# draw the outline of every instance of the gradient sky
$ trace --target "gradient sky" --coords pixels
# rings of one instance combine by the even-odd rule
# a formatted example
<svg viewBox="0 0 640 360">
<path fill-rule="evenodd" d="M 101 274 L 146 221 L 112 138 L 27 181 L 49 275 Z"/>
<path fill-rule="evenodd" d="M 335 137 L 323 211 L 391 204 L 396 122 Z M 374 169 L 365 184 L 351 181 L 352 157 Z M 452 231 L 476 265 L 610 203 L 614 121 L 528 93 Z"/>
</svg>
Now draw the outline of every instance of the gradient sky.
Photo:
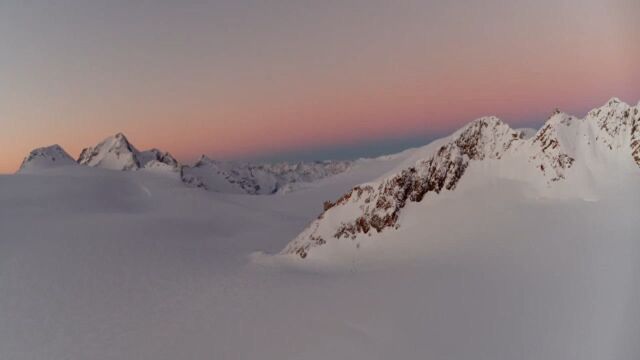
<svg viewBox="0 0 640 360">
<path fill-rule="evenodd" d="M 514 126 L 540 124 L 555 107 L 580 115 L 614 96 L 635 104 L 640 98 L 640 0 L 468 1 L 382 0 L 251 0 L 181 1 L 1 0 L 0 11 L 0 172 L 13 172 L 31 148 L 58 143 L 75 157 L 83 147 L 93 145 L 108 135 L 123 131 L 138 148 L 157 147 L 171 152 L 183 161 L 190 161 L 203 153 L 219 159 L 300 159 L 375 155 L 425 143 L 479 116 L 496 114 Z"/>
</svg>

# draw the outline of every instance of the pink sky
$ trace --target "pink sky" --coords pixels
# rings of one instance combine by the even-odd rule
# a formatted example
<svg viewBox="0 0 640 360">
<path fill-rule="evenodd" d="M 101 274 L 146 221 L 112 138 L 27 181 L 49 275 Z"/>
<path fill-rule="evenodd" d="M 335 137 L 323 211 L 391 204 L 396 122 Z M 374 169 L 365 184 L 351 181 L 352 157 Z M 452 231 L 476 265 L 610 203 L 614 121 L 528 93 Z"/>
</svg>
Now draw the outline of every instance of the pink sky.
<svg viewBox="0 0 640 360">
<path fill-rule="evenodd" d="M 440 1 L 350 1 L 346 2 L 254 1 L 220 1 L 210 5 L 187 1 L 174 5 L 117 5 L 113 2 L 60 1 L 55 4 L 30 5 L 17 0 L 0 4 L 0 72 L 4 80 L 0 92 L 0 172 L 13 172 L 31 148 L 58 143 L 75 157 L 81 149 L 121 130 L 140 148 L 159 147 L 188 162 L 203 153 L 215 158 L 263 158 L 276 153 L 290 153 L 293 159 L 298 151 L 317 147 L 338 146 L 375 139 L 411 137 L 447 132 L 481 115 L 498 115 L 514 126 L 542 121 L 556 106 L 579 115 L 615 96 L 634 104 L 640 100 L 640 21 L 640 3 L 634 0 L 598 1 L 490 1 L 461 5 Z"/>
</svg>

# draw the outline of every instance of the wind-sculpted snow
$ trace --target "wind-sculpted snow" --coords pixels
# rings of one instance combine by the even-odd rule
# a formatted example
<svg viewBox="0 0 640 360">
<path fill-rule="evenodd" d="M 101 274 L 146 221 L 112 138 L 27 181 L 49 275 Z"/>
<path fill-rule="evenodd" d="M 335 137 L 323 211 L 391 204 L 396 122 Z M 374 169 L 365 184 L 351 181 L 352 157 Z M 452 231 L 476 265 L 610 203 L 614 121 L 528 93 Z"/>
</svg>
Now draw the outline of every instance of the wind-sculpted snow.
<svg viewBox="0 0 640 360">
<path fill-rule="evenodd" d="M 502 178 L 519 181 L 543 192 L 564 181 L 574 188 L 574 193 L 592 191 L 591 187 L 629 168 L 637 173 L 640 162 L 640 119 L 638 107 L 632 107 L 614 98 L 602 107 L 591 111 L 583 120 L 556 110 L 543 126 L 534 136 L 529 138 L 524 131 L 516 131 L 495 117 L 482 118 L 472 122 L 444 140 L 442 145 L 434 149 L 427 145 L 424 152 L 430 154 L 411 166 L 398 169 L 395 173 L 378 181 L 357 186 L 335 202 L 327 201 L 324 205 L 324 212 L 281 252 L 306 258 L 314 247 L 322 246 L 330 242 L 354 240 L 361 236 L 370 236 L 391 229 L 398 229 L 401 225 L 401 218 L 408 203 L 421 203 L 428 194 L 455 190 L 471 165 L 483 164 L 469 182 L 482 182 L 492 178 Z"/>
</svg>

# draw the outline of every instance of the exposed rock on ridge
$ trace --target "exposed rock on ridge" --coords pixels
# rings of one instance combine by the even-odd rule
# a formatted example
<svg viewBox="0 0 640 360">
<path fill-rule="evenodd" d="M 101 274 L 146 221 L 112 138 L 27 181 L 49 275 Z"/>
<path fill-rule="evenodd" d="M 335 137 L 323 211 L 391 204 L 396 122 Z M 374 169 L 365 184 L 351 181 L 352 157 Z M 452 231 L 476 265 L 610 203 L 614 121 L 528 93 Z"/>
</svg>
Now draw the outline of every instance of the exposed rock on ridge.
<svg viewBox="0 0 640 360">
<path fill-rule="evenodd" d="M 610 161 L 610 159 L 640 166 L 640 105 L 632 108 L 614 97 L 605 105 L 588 113 L 585 118 L 581 119 L 556 111 L 532 138 L 527 138 L 523 132 L 514 130 L 495 117 L 482 118 L 472 122 L 449 137 L 447 141 L 426 158 L 418 161 L 414 165 L 401 169 L 395 174 L 375 182 L 358 186 L 334 202 L 325 202 L 323 213 L 281 252 L 305 258 L 312 248 L 343 239 L 354 239 L 363 234 L 377 233 L 398 227 L 403 210 L 409 202 L 421 202 L 428 193 L 437 194 L 445 190 L 454 190 L 473 162 L 493 160 L 500 162 L 507 161 L 511 164 L 518 164 L 520 173 L 504 175 L 521 180 L 545 184 L 550 187 L 559 182 L 566 181 L 576 162 L 583 161 L 581 167 L 587 169 L 595 162 Z"/>
</svg>

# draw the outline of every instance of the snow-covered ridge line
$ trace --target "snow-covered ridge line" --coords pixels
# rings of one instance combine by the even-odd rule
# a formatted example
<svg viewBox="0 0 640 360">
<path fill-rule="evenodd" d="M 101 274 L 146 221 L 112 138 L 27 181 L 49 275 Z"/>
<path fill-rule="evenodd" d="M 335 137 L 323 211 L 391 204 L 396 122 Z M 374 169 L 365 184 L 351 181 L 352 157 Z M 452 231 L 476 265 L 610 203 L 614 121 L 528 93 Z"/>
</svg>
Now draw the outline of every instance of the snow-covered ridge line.
<svg viewBox="0 0 640 360">
<path fill-rule="evenodd" d="M 178 162 L 171 154 L 155 149 L 144 151 L 140 151 L 133 146 L 128 140 L 124 134 L 119 133 L 115 135 L 107 138 L 94 147 L 91 147 L 83 149 L 78 159 L 79 164 L 93 167 L 97 167 L 115 170 L 136 170 L 144 168 L 165 168 L 169 170 L 176 171 L 180 171 L 180 166 Z"/>
<path fill-rule="evenodd" d="M 296 183 L 312 182 L 318 180 L 344 172 L 350 169 L 353 163 L 352 161 L 322 161 L 289 163 L 285 162 L 277 163 L 260 163 L 256 164 L 250 163 L 218 161 L 210 159 L 204 155 L 192 166 L 183 167 L 182 180 L 187 184 L 209 190 L 224 188 L 229 192 L 235 192 L 253 194 L 272 194 L 283 190 L 286 186 Z"/>
<path fill-rule="evenodd" d="M 77 161 L 73 160 L 60 146 L 36 149 L 24 160 L 19 172 L 29 171 L 67 165 L 78 165 L 122 171 L 150 170 L 159 171 L 178 176 L 185 185 L 212 191 L 246 194 L 271 194 L 289 189 L 294 184 L 312 182 L 347 171 L 352 167 L 353 161 L 323 161 L 288 163 L 253 163 L 222 161 L 213 160 L 203 155 L 193 166 L 181 165 L 170 153 L 155 149 L 140 151 L 121 132 L 105 139 L 95 146 L 83 149 Z"/>
<path fill-rule="evenodd" d="M 527 182 L 540 189 L 552 188 L 561 182 L 568 181 L 581 185 L 585 178 L 599 180 L 595 169 L 611 166 L 612 172 L 631 167 L 637 171 L 640 164 L 640 106 L 632 107 L 614 97 L 602 107 L 591 110 L 583 120 L 556 110 L 534 136 L 529 138 L 525 132 L 514 130 L 496 117 L 486 117 L 475 120 L 441 141 L 440 147 L 426 146 L 422 152 L 427 155 L 414 164 L 401 168 L 379 180 L 355 187 L 335 202 L 324 202 L 324 212 L 287 246 L 281 253 L 306 258 L 312 248 L 343 239 L 355 239 L 360 236 L 379 233 L 388 228 L 396 230 L 405 207 L 409 202 L 421 202 L 427 194 L 454 190 L 469 168 L 476 163 L 485 163 L 486 170 L 480 177 L 501 177 Z M 468 181 L 483 181 L 476 177 Z"/>
</svg>

